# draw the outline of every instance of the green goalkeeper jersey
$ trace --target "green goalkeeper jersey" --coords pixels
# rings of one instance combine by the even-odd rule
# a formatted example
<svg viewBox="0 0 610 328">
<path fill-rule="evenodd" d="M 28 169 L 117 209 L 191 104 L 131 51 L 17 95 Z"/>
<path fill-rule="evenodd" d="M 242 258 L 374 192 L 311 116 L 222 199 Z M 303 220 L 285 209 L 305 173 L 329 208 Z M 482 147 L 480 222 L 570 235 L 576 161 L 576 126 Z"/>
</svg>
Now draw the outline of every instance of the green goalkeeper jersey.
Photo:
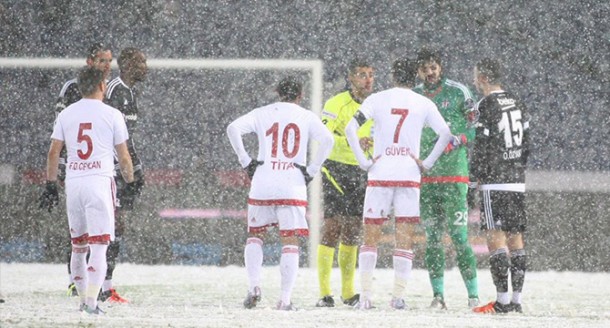
<svg viewBox="0 0 610 328">
<path fill-rule="evenodd" d="M 425 96 L 433 101 L 437 105 L 438 109 L 450 128 L 453 135 L 458 136 L 462 134 L 465 135 L 469 143 L 473 142 L 475 135 L 475 131 L 473 127 L 469 125 L 468 116 L 469 111 L 473 108 L 475 102 L 471 91 L 465 85 L 443 77 L 439 83 L 432 86 L 428 86 L 421 84 L 413 88 L 414 91 Z M 421 182 L 438 183 L 468 182 L 469 177 L 468 158 L 468 151 L 466 145 L 462 145 L 448 153 L 445 153 L 440 157 L 431 170 L 424 174 Z M 432 150 L 435 144 L 437 137 L 435 133 L 430 127 L 426 127 L 422 133 L 420 157 L 425 159 Z"/>
</svg>

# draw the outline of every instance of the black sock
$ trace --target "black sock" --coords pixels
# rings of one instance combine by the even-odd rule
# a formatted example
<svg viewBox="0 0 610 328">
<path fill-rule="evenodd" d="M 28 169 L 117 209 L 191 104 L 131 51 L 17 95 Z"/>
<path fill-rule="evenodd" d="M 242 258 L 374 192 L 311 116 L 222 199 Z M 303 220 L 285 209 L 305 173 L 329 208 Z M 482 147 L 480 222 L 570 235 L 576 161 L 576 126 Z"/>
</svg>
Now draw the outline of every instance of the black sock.
<svg viewBox="0 0 610 328">
<path fill-rule="evenodd" d="M 105 279 L 108 280 L 112 280 L 113 272 L 114 271 L 119 254 L 120 246 L 120 239 L 116 238 L 115 241 L 110 242 L 109 246 L 107 250 L 107 270 Z"/>
<path fill-rule="evenodd" d="M 490 264 L 490 269 L 493 281 L 496 288 L 497 292 L 508 292 L 508 272 L 510 265 L 509 259 L 505 249 L 498 249 L 494 254 L 490 256 L 489 260 Z"/>
<path fill-rule="evenodd" d="M 524 278 L 526 270 L 527 260 L 526 255 L 524 249 L 520 249 L 511 251 L 511 264 L 510 268 L 511 276 L 511 283 L 513 292 L 521 292 L 523 287 L 524 282 Z"/>
</svg>

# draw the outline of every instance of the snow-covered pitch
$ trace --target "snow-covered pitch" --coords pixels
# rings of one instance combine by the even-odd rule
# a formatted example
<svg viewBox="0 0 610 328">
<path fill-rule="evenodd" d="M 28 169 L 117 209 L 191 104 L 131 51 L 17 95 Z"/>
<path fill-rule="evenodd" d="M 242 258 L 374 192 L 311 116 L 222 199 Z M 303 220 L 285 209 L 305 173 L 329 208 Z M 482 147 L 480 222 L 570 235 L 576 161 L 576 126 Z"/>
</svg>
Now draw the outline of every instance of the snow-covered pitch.
<svg viewBox="0 0 610 328">
<path fill-rule="evenodd" d="M 263 299 L 257 308 L 250 310 L 243 309 L 242 302 L 246 294 L 247 284 L 244 268 L 235 266 L 223 267 L 197 266 L 150 266 L 121 263 L 117 266 L 114 279 L 115 287 L 131 303 L 119 305 L 101 304 L 107 313 L 104 317 L 94 318 L 78 313 L 78 298 L 65 296 L 67 284 L 66 265 L 44 264 L 0 263 L 0 287 L 5 303 L 0 303 L 0 327 L 279 327 L 402 327 L 589 327 L 610 327 L 610 273 L 554 272 L 527 272 L 523 300 L 523 314 L 493 315 L 473 314 L 467 307 L 466 293 L 458 271 L 454 268 L 446 273 L 446 291 L 447 311 L 430 310 L 431 293 L 426 270 L 414 270 L 407 292 L 407 303 L 410 309 L 406 311 L 391 310 L 388 304 L 393 278 L 392 269 L 376 269 L 374 285 L 376 309 L 365 311 L 355 310 L 341 304 L 334 308 L 318 308 L 314 306 L 318 298 L 317 272 L 313 268 L 300 268 L 292 302 L 300 309 L 294 313 L 274 310 L 279 294 L 279 270 L 277 266 L 263 267 Z M 481 301 L 486 302 L 496 298 L 488 269 L 478 272 Z M 339 271 L 334 269 L 332 281 L 336 301 L 339 301 Z"/>
</svg>

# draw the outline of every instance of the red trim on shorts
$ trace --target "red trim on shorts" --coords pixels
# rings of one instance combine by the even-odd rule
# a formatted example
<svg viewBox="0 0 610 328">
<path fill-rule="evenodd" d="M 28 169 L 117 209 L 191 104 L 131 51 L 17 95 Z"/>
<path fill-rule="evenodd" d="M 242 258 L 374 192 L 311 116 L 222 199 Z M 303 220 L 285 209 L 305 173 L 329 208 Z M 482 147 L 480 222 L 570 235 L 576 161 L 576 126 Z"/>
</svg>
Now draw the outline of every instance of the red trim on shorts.
<svg viewBox="0 0 610 328">
<path fill-rule="evenodd" d="M 395 222 L 398 223 L 419 223 L 420 221 L 420 217 L 418 216 L 411 217 L 401 216 L 396 216 L 395 218 Z"/>
<path fill-rule="evenodd" d="M 370 180 L 366 183 L 368 187 L 399 187 L 416 188 L 420 188 L 420 184 L 419 182 L 411 181 L 403 181 L 383 180 Z"/>
<path fill-rule="evenodd" d="M 280 230 L 279 233 L 281 237 L 301 236 L 305 237 L 309 236 L 309 230 L 307 229 L 294 229 L 292 230 Z"/>
<path fill-rule="evenodd" d="M 263 200 L 248 198 L 248 205 L 261 206 L 301 206 L 305 207 L 309 204 L 306 200 L 292 199 L 277 199 Z"/>
<path fill-rule="evenodd" d="M 87 253 L 89 251 L 89 247 L 88 246 L 76 245 L 72 245 L 72 252 L 75 253 Z"/>
<path fill-rule="evenodd" d="M 278 223 L 273 223 L 268 225 L 257 227 L 248 227 L 248 232 L 251 233 L 263 233 L 267 231 L 267 228 L 271 227 L 275 227 L 278 226 Z"/>
<path fill-rule="evenodd" d="M 439 176 L 435 177 L 422 177 L 421 181 L 423 182 L 421 183 L 469 183 L 469 177 L 463 176 Z"/>
<path fill-rule="evenodd" d="M 103 235 L 93 236 L 89 236 L 88 239 L 89 244 L 108 244 L 110 241 L 110 236 L 109 234 L 105 234 Z"/>
<path fill-rule="evenodd" d="M 365 217 L 364 220 L 364 224 L 378 225 L 382 225 L 384 223 L 389 219 L 385 218 L 369 218 Z"/>
<path fill-rule="evenodd" d="M 80 236 L 71 238 L 71 239 L 72 244 L 78 245 L 79 244 L 84 244 L 87 242 L 88 238 L 89 237 L 87 233 L 84 234 Z"/>
</svg>

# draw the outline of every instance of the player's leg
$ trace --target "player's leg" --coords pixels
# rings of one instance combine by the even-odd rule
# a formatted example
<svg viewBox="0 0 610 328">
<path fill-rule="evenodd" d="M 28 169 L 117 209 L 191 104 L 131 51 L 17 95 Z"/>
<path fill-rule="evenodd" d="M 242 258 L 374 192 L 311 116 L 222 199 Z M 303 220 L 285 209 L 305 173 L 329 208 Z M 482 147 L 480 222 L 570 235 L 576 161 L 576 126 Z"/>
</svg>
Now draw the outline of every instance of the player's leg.
<svg viewBox="0 0 610 328">
<path fill-rule="evenodd" d="M 106 255 L 109 243 L 114 237 L 114 179 L 107 177 L 94 176 L 88 177 L 89 181 L 87 185 L 88 189 L 85 193 L 82 189 L 81 192 L 89 197 L 86 201 L 85 213 L 87 225 L 90 256 L 87 264 L 88 280 L 88 285 L 86 290 L 85 311 L 92 313 L 97 313 L 100 311 L 98 307 L 98 298 L 107 269 Z"/>
<path fill-rule="evenodd" d="M 363 244 L 360 248 L 360 252 L 358 257 L 361 288 L 361 294 L 359 300 L 359 307 L 362 309 L 368 309 L 372 308 L 372 294 L 374 271 L 376 266 L 378 254 L 377 253 L 377 246 L 382 234 L 382 224 L 387 220 L 387 216 L 391 208 L 393 193 L 392 188 L 374 187 L 367 187 L 366 190 L 363 211 Z"/>
<path fill-rule="evenodd" d="M 261 277 L 263 258 L 263 250 L 264 236 L 266 233 L 266 229 L 268 222 L 272 222 L 270 217 L 274 215 L 273 210 L 267 206 L 262 206 L 248 205 L 248 236 L 244 250 L 244 260 L 248 281 L 248 292 L 243 304 L 245 308 L 254 308 L 261 299 L 262 295 L 261 288 Z M 256 220 L 251 220 L 256 217 Z"/>
<path fill-rule="evenodd" d="M 70 273 L 71 279 L 74 283 L 76 291 L 80 298 L 81 304 L 85 303 L 86 290 L 88 285 L 87 262 L 86 256 L 89 250 L 88 245 L 87 222 L 85 214 L 85 209 L 81 200 L 81 190 L 82 186 L 80 182 L 83 179 L 72 179 L 65 184 L 66 192 L 66 205 L 69 227 L 70 240 L 72 244 L 68 266 L 71 267 Z"/>
<path fill-rule="evenodd" d="M 511 303 L 511 310 L 517 312 L 522 312 L 521 301 L 521 297 L 527 265 L 527 258 L 524 246 L 523 233 L 526 229 L 527 224 L 525 208 L 525 197 L 524 193 L 512 193 L 508 196 L 512 198 L 512 205 L 509 209 L 509 215 L 506 219 L 506 229 L 508 233 L 508 238 L 507 242 L 510 253 L 510 259 L 511 265 L 510 269 L 511 277 L 512 294 Z"/>
<path fill-rule="evenodd" d="M 331 275 L 333 266 L 335 250 L 339 237 L 340 231 L 339 221 L 337 217 L 325 217 L 322 223 L 321 239 L 317 249 L 317 267 L 320 299 L 316 304 L 317 307 L 334 307 L 334 299 L 332 298 L 331 279 Z"/>
<path fill-rule="evenodd" d="M 486 305 L 474 308 L 472 311 L 482 313 L 503 313 L 508 312 L 509 308 L 508 281 L 508 273 L 510 265 L 506 240 L 506 235 L 502 228 L 501 203 L 500 192 L 495 192 L 484 190 L 482 196 L 483 209 L 482 218 L 482 224 L 481 229 L 486 230 L 487 240 L 487 244 L 490 256 L 489 258 L 490 270 L 493 282 L 496 288 L 497 296 L 495 302 L 491 302 Z M 497 221 L 500 225 L 496 225 Z"/>
<path fill-rule="evenodd" d="M 282 252 L 280 260 L 281 286 L 281 296 L 278 304 L 277 309 L 282 310 L 296 310 L 292 303 L 291 298 L 296 279 L 299 266 L 299 243 L 298 236 L 308 236 L 308 227 L 305 215 L 305 207 L 299 206 L 277 206 L 277 214 L 279 222 L 280 237 L 282 245 Z"/>
<path fill-rule="evenodd" d="M 468 239 L 468 229 L 467 184 L 461 183 L 454 183 L 443 186 L 445 190 L 445 210 L 447 214 L 447 222 L 450 236 L 453 244 L 456 251 L 458 267 L 467 290 L 470 307 L 478 306 L 478 293 L 477 270 L 476 258 Z"/>
<path fill-rule="evenodd" d="M 440 192 L 438 184 L 433 184 L 427 183 L 422 185 L 421 190 L 420 204 L 421 208 L 421 218 L 424 225 L 426 236 L 426 247 L 424 261 L 426 265 L 433 293 L 433 299 L 431 307 L 436 307 L 445 308 L 444 295 L 445 248 L 442 241 L 445 231 L 445 221 L 444 212 L 442 207 L 443 197 L 438 193 Z"/>
<path fill-rule="evenodd" d="M 395 275 L 394 280 L 394 287 L 392 293 L 392 299 L 390 305 L 395 309 L 406 309 L 406 304 L 404 300 L 405 294 L 406 286 L 411 274 L 414 256 L 413 247 L 415 234 L 417 226 L 420 222 L 420 209 L 419 211 L 420 191 L 418 188 L 396 188 L 393 200 L 393 204 L 395 217 L 395 234 L 396 244 L 393 256 L 393 266 Z"/>
<path fill-rule="evenodd" d="M 114 218 L 115 216 L 115 239 L 111 241 L 107 251 L 107 268 L 104 281 L 100 295 L 100 300 L 105 301 L 107 300 L 112 303 L 128 303 L 128 300 L 119 295 L 113 285 L 113 273 L 116 267 L 122 243 L 122 237 L 124 233 L 126 217 L 133 209 L 134 198 L 127 198 L 124 193 L 126 184 L 121 175 L 117 176 L 115 181 L 116 185 L 116 197 L 118 205 L 115 209 Z"/>
<path fill-rule="evenodd" d="M 355 305 L 358 301 L 359 295 L 355 293 L 354 282 L 358 252 L 358 247 L 361 243 L 362 225 L 362 211 L 366 189 L 366 174 L 362 171 L 354 167 L 348 174 L 350 175 L 350 181 L 346 191 L 346 215 L 341 222 L 341 242 L 339 246 L 338 257 L 338 262 L 341 273 L 342 288 L 341 293 L 341 298 L 344 304 L 351 306 Z"/>
<path fill-rule="evenodd" d="M 346 213 L 346 200 L 341 179 L 342 175 L 341 165 L 329 161 L 326 165 L 326 169 L 322 177 L 324 204 L 324 219 L 322 223 L 321 230 L 320 243 L 317 249 L 317 267 L 320 298 L 316 304 L 317 307 L 334 307 L 334 300 L 332 295 L 331 280 L 331 276 L 334 260 L 335 251 L 341 235 L 341 216 Z"/>
<path fill-rule="evenodd" d="M 361 242 L 360 236 L 362 232 L 362 223 L 361 214 L 357 216 L 346 217 L 342 222 L 342 240 L 339 246 L 338 257 L 338 263 L 340 268 L 342 285 L 341 298 L 344 304 L 351 306 L 355 305 L 358 301 L 359 295 L 355 293 L 354 281 L 358 256 L 358 246 Z M 360 204 L 359 208 L 361 209 L 363 204 Z M 364 199 L 364 193 L 361 198 Z"/>
</svg>

